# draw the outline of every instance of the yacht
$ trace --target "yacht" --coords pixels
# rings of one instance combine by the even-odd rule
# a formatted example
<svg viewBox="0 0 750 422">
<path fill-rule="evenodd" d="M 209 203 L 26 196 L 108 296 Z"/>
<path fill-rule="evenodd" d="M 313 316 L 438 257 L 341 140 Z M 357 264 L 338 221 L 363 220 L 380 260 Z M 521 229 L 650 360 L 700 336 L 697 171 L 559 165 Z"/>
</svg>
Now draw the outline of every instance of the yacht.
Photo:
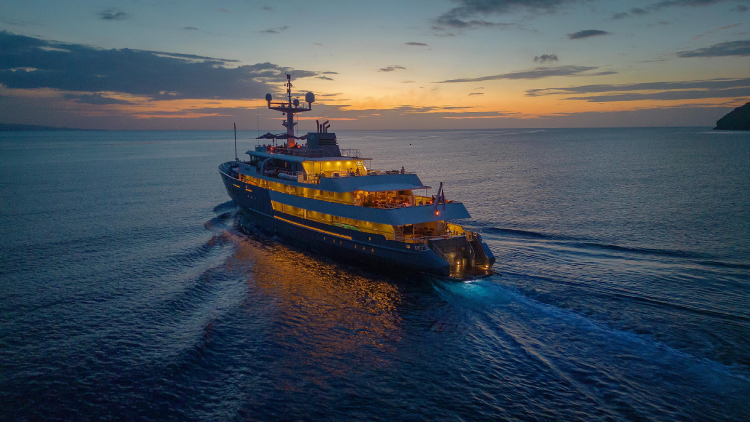
<svg viewBox="0 0 750 422">
<path fill-rule="evenodd" d="M 291 77 L 287 74 L 286 97 L 282 102 L 274 102 L 270 94 L 266 94 L 267 108 L 284 113 L 286 132 L 276 135 L 269 133 L 260 137 L 269 141 L 247 152 L 248 160 L 237 159 L 235 127 L 235 160 L 221 164 L 219 170 L 228 194 L 252 223 L 265 231 L 328 256 L 346 258 L 400 272 L 420 272 L 458 280 L 474 279 L 494 274 L 492 267 L 496 259 L 480 234 L 465 229 L 452 221 L 471 217 L 463 204 L 446 198 L 441 183 L 435 195 L 427 196 L 428 186 L 424 186 L 417 175 L 404 169 L 383 171 L 371 169 L 372 158 L 364 158 L 358 149 L 340 149 L 335 133 L 329 132 L 330 123 L 316 121 L 317 130 L 300 137 L 295 136 L 294 114 L 310 111 L 315 98 L 313 93 L 307 92 L 304 106 L 291 93 Z"/>
</svg>

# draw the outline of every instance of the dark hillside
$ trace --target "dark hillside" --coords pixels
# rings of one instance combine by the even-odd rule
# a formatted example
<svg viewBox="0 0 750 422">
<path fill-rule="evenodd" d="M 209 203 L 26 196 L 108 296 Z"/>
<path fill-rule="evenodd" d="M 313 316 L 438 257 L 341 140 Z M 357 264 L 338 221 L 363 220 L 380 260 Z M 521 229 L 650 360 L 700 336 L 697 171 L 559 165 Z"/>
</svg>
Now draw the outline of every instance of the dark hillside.
<svg viewBox="0 0 750 422">
<path fill-rule="evenodd" d="M 717 124 L 714 130 L 750 130 L 750 101 L 744 105 L 735 109 L 717 121 Z"/>
</svg>

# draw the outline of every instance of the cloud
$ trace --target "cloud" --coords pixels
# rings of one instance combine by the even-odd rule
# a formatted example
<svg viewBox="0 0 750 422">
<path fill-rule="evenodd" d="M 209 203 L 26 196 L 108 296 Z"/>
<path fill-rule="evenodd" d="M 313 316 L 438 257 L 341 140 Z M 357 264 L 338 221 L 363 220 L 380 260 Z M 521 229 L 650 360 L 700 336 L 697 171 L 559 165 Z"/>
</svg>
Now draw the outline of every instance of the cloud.
<svg viewBox="0 0 750 422">
<path fill-rule="evenodd" d="M 443 111 L 464 110 L 477 108 L 473 106 L 452 106 L 448 105 L 438 106 L 422 106 L 402 105 L 390 110 L 391 111 L 395 111 L 402 114 L 412 114 L 433 113 Z"/>
<path fill-rule="evenodd" d="M 746 87 L 723 90 L 707 91 L 694 90 L 678 91 L 666 91 L 651 93 L 627 93 L 604 95 L 564 98 L 567 100 L 583 100 L 589 102 L 608 102 L 627 101 L 650 100 L 659 100 L 663 101 L 674 100 L 685 100 L 715 98 L 734 98 L 746 96 L 750 93 L 750 86 Z"/>
<path fill-rule="evenodd" d="M 750 78 L 735 79 L 729 78 L 717 78 L 717 79 L 669 82 L 655 82 L 624 84 L 607 84 L 589 85 L 559 88 L 554 88 L 532 89 L 527 91 L 527 96 L 553 95 L 560 94 L 582 94 L 606 92 L 642 91 L 647 90 L 673 90 L 677 89 L 681 90 L 692 89 L 724 89 L 747 86 L 750 86 Z"/>
<path fill-rule="evenodd" d="M 684 52 L 677 53 L 678 56 L 683 58 L 698 57 L 713 57 L 736 56 L 750 56 L 750 40 L 737 40 L 739 41 L 734 41 L 717 44 L 712 46 Z"/>
<path fill-rule="evenodd" d="M 621 12 L 613 14 L 612 19 L 621 19 L 633 16 L 643 16 L 653 12 L 672 7 L 695 7 L 708 6 L 724 2 L 725 0 L 664 0 L 639 8 L 633 8 L 628 12 Z M 738 8 L 743 6 L 739 5 Z"/>
<path fill-rule="evenodd" d="M 184 59 L 196 61 L 205 61 L 203 60 L 216 61 L 226 63 L 239 63 L 239 60 L 228 59 L 207 57 L 208 56 L 201 56 L 189 54 L 175 53 L 154 51 L 142 50 L 128 50 L 131 51 L 136 51 L 154 54 L 161 57 L 167 57 Z"/>
<path fill-rule="evenodd" d="M 595 30 L 582 30 L 571 34 L 567 34 L 569 39 L 580 39 L 597 36 L 607 35 L 611 33 L 605 31 L 599 30 Z"/>
<path fill-rule="evenodd" d="M 263 33 L 276 34 L 286 30 L 290 27 L 287 26 L 280 26 L 282 27 L 272 28 L 260 31 L 258 32 Z"/>
<path fill-rule="evenodd" d="M 189 27 L 185 27 L 181 28 L 184 30 L 193 30 L 198 31 L 200 30 L 196 27 L 188 26 Z"/>
<path fill-rule="evenodd" d="M 335 80 L 331 78 L 326 76 L 316 76 L 316 78 L 324 80 L 332 81 Z"/>
<path fill-rule="evenodd" d="M 739 5 L 735 7 L 732 11 L 741 12 L 745 12 L 749 10 L 750 10 L 747 6 L 741 5 Z"/>
<path fill-rule="evenodd" d="M 405 45 L 414 46 L 428 46 L 428 44 L 417 42 L 406 42 Z"/>
<path fill-rule="evenodd" d="M 7 24 L 5 25 L 22 26 L 28 26 L 33 24 L 32 22 L 28 21 L 24 21 L 5 19 L 7 18 L 0 17 L 0 23 Z"/>
<path fill-rule="evenodd" d="M 543 63 L 547 62 L 558 61 L 558 58 L 556 54 L 544 54 L 540 56 L 535 56 L 533 60 L 536 63 Z"/>
<path fill-rule="evenodd" d="M 548 77 L 563 76 L 594 76 L 612 74 L 617 72 L 611 72 L 585 73 L 599 68 L 597 67 L 568 65 L 568 66 L 539 67 L 527 70 L 489 76 L 474 78 L 465 78 L 440 81 L 436 83 L 452 83 L 475 82 L 491 80 L 510 79 L 539 79 Z"/>
<path fill-rule="evenodd" d="M 729 29 L 743 25 L 738 23 L 738 24 L 727 25 L 722 27 L 707 31 L 697 35 L 692 38 L 693 40 L 697 40 L 707 35 L 709 35 L 717 32 L 718 31 Z"/>
<path fill-rule="evenodd" d="M 406 68 L 401 66 L 395 65 L 391 66 L 389 66 L 382 68 L 381 68 L 377 71 L 382 72 L 392 72 L 396 70 L 406 70 Z"/>
<path fill-rule="evenodd" d="M 413 83 L 416 81 L 410 80 L 404 80 L 406 81 L 401 81 L 401 83 Z"/>
<path fill-rule="evenodd" d="M 271 7 L 269 6 L 266 6 L 262 7 L 262 10 L 265 11 L 273 12 L 275 10 Z"/>
<path fill-rule="evenodd" d="M 446 37 L 452 37 L 456 35 L 457 34 L 449 32 L 444 28 L 436 25 L 432 25 L 434 26 L 431 26 L 430 30 L 433 31 L 433 35 L 437 36 Z"/>
<path fill-rule="evenodd" d="M 435 19 L 436 23 L 441 26 L 463 29 L 487 27 L 507 26 L 511 24 L 496 23 L 473 18 L 477 16 L 500 15 L 512 13 L 520 11 L 526 11 L 536 13 L 554 13 L 562 6 L 569 3 L 575 3 L 577 0 L 458 0 L 459 6 L 452 9 Z"/>
<path fill-rule="evenodd" d="M 125 100 L 106 97 L 102 96 L 99 92 L 94 94 L 85 94 L 81 95 L 69 94 L 64 95 L 65 100 L 72 100 L 77 103 L 91 104 L 98 105 L 123 104 L 133 104 L 130 102 Z"/>
<path fill-rule="evenodd" d="M 330 71 L 327 71 L 323 72 L 318 72 L 321 74 L 328 75 L 326 74 L 331 74 L 335 75 L 339 73 L 338 72 Z"/>
<path fill-rule="evenodd" d="M 472 96 L 484 95 L 484 93 L 471 93 L 467 95 Z"/>
<path fill-rule="evenodd" d="M 285 81 L 285 73 L 292 70 L 269 62 L 231 67 L 226 65 L 235 61 L 185 54 L 122 49 L 112 49 L 106 50 L 86 45 L 62 43 L 13 34 L 6 31 L 0 31 L 0 43 L 3 47 L 3 53 L 0 57 L 0 83 L 10 89 L 29 89 L 48 88 L 65 91 L 96 93 L 103 92 L 122 93 L 166 100 L 181 99 L 236 99 L 263 98 L 264 93 L 277 91 L 275 83 Z M 296 79 L 318 76 L 318 71 L 294 70 Z"/>
<path fill-rule="evenodd" d="M 633 101 L 638 100 L 679 100 L 713 98 L 728 98 L 746 96 L 750 93 L 750 78 L 734 79 L 720 78 L 718 79 L 669 82 L 659 82 L 624 84 L 617 85 L 613 84 L 589 85 L 560 88 L 531 89 L 526 91 L 526 95 L 531 97 L 549 95 L 584 95 L 565 98 L 569 100 L 582 100 L 591 102 Z M 601 95 L 585 95 L 587 94 L 603 94 Z"/>
<path fill-rule="evenodd" d="M 106 9 L 100 12 L 99 15 L 103 20 L 122 20 L 127 19 L 131 17 L 130 15 L 126 13 L 114 8 L 109 8 L 111 9 Z"/>
<path fill-rule="evenodd" d="M 222 13 L 232 13 L 229 10 L 222 7 L 221 6 L 218 10 Z"/>
<path fill-rule="evenodd" d="M 440 22 L 442 23 L 455 28 L 462 29 L 492 28 L 504 28 L 516 25 L 514 24 L 494 22 L 490 22 L 485 20 L 467 20 L 467 21 L 456 19 L 452 19 L 446 23 L 444 22 Z M 449 36 L 453 36 L 456 34 L 449 33 L 444 34 Z"/>
</svg>

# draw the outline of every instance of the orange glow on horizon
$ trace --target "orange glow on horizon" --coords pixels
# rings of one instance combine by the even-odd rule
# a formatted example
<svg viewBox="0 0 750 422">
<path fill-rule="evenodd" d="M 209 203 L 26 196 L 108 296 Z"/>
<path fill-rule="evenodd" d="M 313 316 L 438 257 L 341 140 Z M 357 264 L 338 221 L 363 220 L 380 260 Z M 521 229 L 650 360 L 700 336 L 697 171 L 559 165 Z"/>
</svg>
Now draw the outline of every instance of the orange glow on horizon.
<svg viewBox="0 0 750 422">
<path fill-rule="evenodd" d="M 467 96 L 465 88 L 455 86 L 418 92 L 414 89 L 402 90 L 390 89 L 377 98 L 360 86 L 355 92 L 346 92 L 342 95 L 352 99 L 327 102 L 326 115 L 297 115 L 296 121 L 330 120 L 354 122 L 373 117 L 386 121 L 392 118 L 403 119 L 413 115 L 436 115 L 435 119 L 456 120 L 484 120 L 505 119 L 528 120 L 575 115 L 581 113 L 601 113 L 673 108 L 700 107 L 725 107 L 734 99 L 718 98 L 675 100 L 656 100 L 652 99 L 628 101 L 594 102 L 585 100 L 576 100 L 573 94 L 555 94 L 539 96 L 527 96 L 523 87 L 510 90 L 499 90 L 500 86 L 489 85 L 482 96 Z M 167 99 L 154 100 L 150 97 L 111 92 L 94 93 L 104 99 L 121 100 L 126 104 L 92 104 L 76 100 L 92 93 L 49 89 L 10 89 L 0 86 L 2 96 L 49 99 L 52 108 L 89 117 L 98 117 L 123 115 L 138 119 L 195 119 L 233 117 L 238 115 L 234 110 L 260 115 L 263 120 L 285 120 L 269 109 L 265 100 Z M 636 91 L 632 94 L 647 94 L 655 91 Z M 73 95 L 80 98 L 65 98 L 66 95 Z M 338 107 L 334 102 L 347 102 Z"/>
</svg>

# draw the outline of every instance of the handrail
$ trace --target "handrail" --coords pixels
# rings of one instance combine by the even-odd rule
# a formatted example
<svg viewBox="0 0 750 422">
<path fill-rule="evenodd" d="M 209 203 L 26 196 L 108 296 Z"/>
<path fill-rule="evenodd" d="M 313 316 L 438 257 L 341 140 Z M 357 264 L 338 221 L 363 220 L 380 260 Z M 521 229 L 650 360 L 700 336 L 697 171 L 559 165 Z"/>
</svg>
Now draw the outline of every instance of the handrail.
<svg viewBox="0 0 750 422">
<path fill-rule="evenodd" d="M 434 252 L 435 252 L 447 262 L 450 263 L 450 261 L 449 259 L 435 243 L 434 243 L 431 245 L 430 246 Z"/>
<path fill-rule="evenodd" d="M 359 149 L 340 149 L 341 157 L 358 158 L 362 158 L 362 156 Z"/>
<path fill-rule="evenodd" d="M 475 263 L 476 259 L 476 254 L 472 245 L 472 244 L 471 240 L 468 239 L 466 240 L 470 240 L 467 243 L 469 246 L 471 261 L 473 263 Z"/>
<path fill-rule="evenodd" d="M 413 237 L 415 236 L 408 237 L 404 235 L 394 235 L 394 240 L 401 241 L 409 243 L 428 243 L 429 240 L 437 240 L 457 238 L 463 236 L 463 234 L 447 233 L 449 234 L 430 236 L 423 236 Z"/>
</svg>

